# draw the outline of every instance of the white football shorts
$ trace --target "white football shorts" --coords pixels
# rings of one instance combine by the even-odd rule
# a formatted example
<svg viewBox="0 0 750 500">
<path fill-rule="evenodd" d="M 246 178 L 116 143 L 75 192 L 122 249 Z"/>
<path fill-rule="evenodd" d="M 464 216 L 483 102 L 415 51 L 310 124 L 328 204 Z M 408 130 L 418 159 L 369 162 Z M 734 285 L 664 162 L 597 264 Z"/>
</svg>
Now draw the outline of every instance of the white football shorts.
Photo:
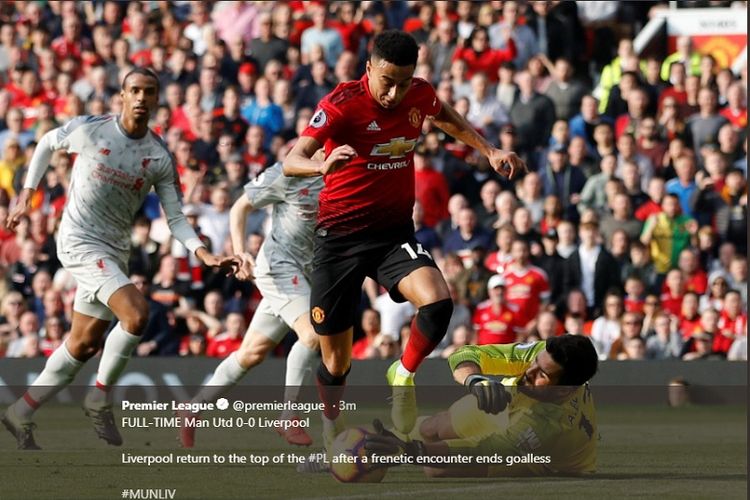
<svg viewBox="0 0 750 500">
<path fill-rule="evenodd" d="M 62 265 L 76 280 L 77 286 L 74 304 L 74 311 L 107 321 L 111 320 L 114 316 L 108 305 L 108 301 L 114 292 L 131 283 L 127 275 L 127 264 L 104 254 L 76 253 L 59 252 L 58 257 Z"/>
</svg>

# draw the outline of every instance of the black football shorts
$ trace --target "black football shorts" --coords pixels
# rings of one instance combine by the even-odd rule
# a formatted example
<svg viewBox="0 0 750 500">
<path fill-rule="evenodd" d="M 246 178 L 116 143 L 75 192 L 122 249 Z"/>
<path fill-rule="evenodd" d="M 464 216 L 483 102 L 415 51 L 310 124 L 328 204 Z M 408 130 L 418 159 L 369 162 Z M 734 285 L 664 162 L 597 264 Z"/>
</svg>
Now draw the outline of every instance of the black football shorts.
<svg viewBox="0 0 750 500">
<path fill-rule="evenodd" d="M 343 332 L 354 325 L 357 307 L 360 302 L 362 284 L 367 276 L 386 288 L 394 301 L 403 303 L 406 299 L 398 292 L 397 286 L 400 280 L 415 270 L 425 266 L 436 267 L 432 257 L 415 239 L 413 227 L 407 227 L 384 234 L 353 235 L 331 237 L 320 230 L 316 232 L 311 281 L 311 322 L 318 335 L 333 335 Z"/>
</svg>

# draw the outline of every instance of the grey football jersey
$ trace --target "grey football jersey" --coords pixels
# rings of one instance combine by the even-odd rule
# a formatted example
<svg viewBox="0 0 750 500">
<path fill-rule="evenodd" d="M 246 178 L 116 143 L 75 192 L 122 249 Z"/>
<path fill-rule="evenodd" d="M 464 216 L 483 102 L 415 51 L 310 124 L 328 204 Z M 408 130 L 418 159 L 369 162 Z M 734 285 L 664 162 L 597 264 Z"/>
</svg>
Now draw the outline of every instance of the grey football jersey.
<svg viewBox="0 0 750 500">
<path fill-rule="evenodd" d="M 68 197 L 58 234 L 58 250 L 66 252 L 106 254 L 125 261 L 130 251 L 130 237 L 133 218 L 153 186 L 159 197 L 173 233 L 181 239 L 196 237 L 185 220 L 181 210 L 181 197 L 176 170 L 172 157 L 163 142 L 150 130 L 144 137 L 135 139 L 128 136 L 120 126 L 118 116 L 83 116 L 75 118 L 62 127 L 51 131 L 49 149 L 54 150 L 62 149 L 77 155 L 72 171 Z"/>
<path fill-rule="evenodd" d="M 322 176 L 308 177 L 284 177 L 281 163 L 277 163 L 267 169 L 244 187 L 246 195 L 253 206 L 259 208 L 272 205 L 271 228 L 261 249 L 261 256 L 258 260 L 258 273 L 271 273 L 277 268 L 287 268 L 291 266 L 302 271 L 308 279 L 311 273 L 314 231 L 318 207 L 318 196 L 324 185 Z"/>
</svg>

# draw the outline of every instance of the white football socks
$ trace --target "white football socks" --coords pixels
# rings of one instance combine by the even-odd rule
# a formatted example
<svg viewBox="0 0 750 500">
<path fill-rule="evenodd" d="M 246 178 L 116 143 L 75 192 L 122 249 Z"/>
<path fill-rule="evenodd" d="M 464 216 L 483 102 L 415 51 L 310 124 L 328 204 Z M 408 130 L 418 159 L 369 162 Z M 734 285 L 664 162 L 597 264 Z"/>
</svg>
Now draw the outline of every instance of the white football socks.
<svg viewBox="0 0 750 500">
<path fill-rule="evenodd" d="M 245 374 L 248 370 L 241 366 L 237 358 L 237 353 L 233 352 L 219 364 L 212 376 L 206 384 L 193 399 L 192 402 L 202 403 L 205 402 L 214 402 L 229 388 L 237 383 Z"/>
<path fill-rule="evenodd" d="M 49 357 L 42 372 L 28 389 L 22 398 L 15 402 L 11 407 L 18 417 L 29 420 L 37 408 L 53 397 L 59 391 L 72 382 L 75 376 L 82 367 L 84 362 L 77 360 L 69 351 L 64 341 Z"/>
<path fill-rule="evenodd" d="M 119 321 L 111 331 L 106 339 L 99 364 L 96 380 L 96 385 L 89 393 L 86 398 L 86 403 L 96 405 L 107 404 L 110 397 L 110 387 L 116 383 L 131 357 L 133 351 L 141 337 L 128 332 L 123 329 Z"/>
<path fill-rule="evenodd" d="M 318 355 L 316 350 L 311 349 L 298 340 L 297 340 L 290 350 L 286 363 L 285 389 L 284 398 L 285 401 L 298 401 L 301 386 L 309 382 L 314 366 L 318 361 Z M 284 410 L 281 415 L 281 419 L 289 419 L 295 416 L 295 412 L 288 410 Z"/>
</svg>

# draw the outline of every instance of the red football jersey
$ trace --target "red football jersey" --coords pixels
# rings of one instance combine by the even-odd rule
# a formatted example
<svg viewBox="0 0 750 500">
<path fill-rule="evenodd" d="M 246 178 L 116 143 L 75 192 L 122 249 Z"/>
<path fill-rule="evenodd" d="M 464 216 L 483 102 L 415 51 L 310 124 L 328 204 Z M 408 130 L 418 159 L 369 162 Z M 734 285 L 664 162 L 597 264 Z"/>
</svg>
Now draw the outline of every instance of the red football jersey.
<svg viewBox="0 0 750 500">
<path fill-rule="evenodd" d="M 747 316 L 743 314 L 738 315 L 733 319 L 730 318 L 726 311 L 722 311 L 718 323 L 719 332 L 714 336 L 713 351 L 716 352 L 727 353 L 733 342 L 738 337 L 747 335 Z"/>
<path fill-rule="evenodd" d="M 415 197 L 413 153 L 426 116 L 435 116 L 442 107 L 432 86 L 424 79 L 414 78 L 410 88 L 399 105 L 393 109 L 384 109 L 370 94 L 366 73 L 360 80 L 341 83 L 321 101 L 309 125 L 302 134 L 315 139 L 325 146 L 326 155 L 339 146 L 347 144 L 356 149 L 357 155 L 350 163 L 325 177 L 325 186 L 319 198 L 318 227 L 336 234 L 350 234 L 366 230 L 376 232 L 395 227 L 412 225 L 412 213 Z"/>
<path fill-rule="evenodd" d="M 644 310 L 645 300 L 641 298 L 626 296 L 624 299 L 624 308 L 625 312 L 634 312 L 639 314 L 643 314 Z"/>
<path fill-rule="evenodd" d="M 670 314 L 674 315 L 678 317 L 681 315 L 682 301 L 683 297 L 682 295 L 674 296 L 669 292 L 661 293 L 660 300 L 662 309 Z"/>
<path fill-rule="evenodd" d="M 695 318 L 689 319 L 684 317 L 680 317 L 679 328 L 683 338 L 685 340 L 689 339 L 693 334 L 698 332 L 702 330 L 701 323 L 701 319 L 699 314 Z"/>
<path fill-rule="evenodd" d="M 491 301 L 487 300 L 478 305 L 473 317 L 473 323 L 474 327 L 477 332 L 477 345 L 498 344 L 502 344 L 513 343 L 517 341 L 517 332 L 526 324 L 520 324 L 517 322 L 518 310 L 511 304 L 503 305 L 498 312 L 493 309 L 493 305 Z"/>
<path fill-rule="evenodd" d="M 225 358 L 240 347 L 242 343 L 243 338 L 232 338 L 227 332 L 216 336 L 211 339 L 209 339 L 206 351 L 206 355 L 210 357 Z"/>
<path fill-rule="evenodd" d="M 507 302 L 516 306 L 518 310 L 517 317 L 517 323 L 524 326 L 536 317 L 540 309 L 541 302 L 549 299 L 551 293 L 547 276 L 543 270 L 534 266 L 529 266 L 523 271 L 514 268 L 507 268 L 503 274 L 506 282 L 506 288 L 505 297 Z"/>
</svg>

